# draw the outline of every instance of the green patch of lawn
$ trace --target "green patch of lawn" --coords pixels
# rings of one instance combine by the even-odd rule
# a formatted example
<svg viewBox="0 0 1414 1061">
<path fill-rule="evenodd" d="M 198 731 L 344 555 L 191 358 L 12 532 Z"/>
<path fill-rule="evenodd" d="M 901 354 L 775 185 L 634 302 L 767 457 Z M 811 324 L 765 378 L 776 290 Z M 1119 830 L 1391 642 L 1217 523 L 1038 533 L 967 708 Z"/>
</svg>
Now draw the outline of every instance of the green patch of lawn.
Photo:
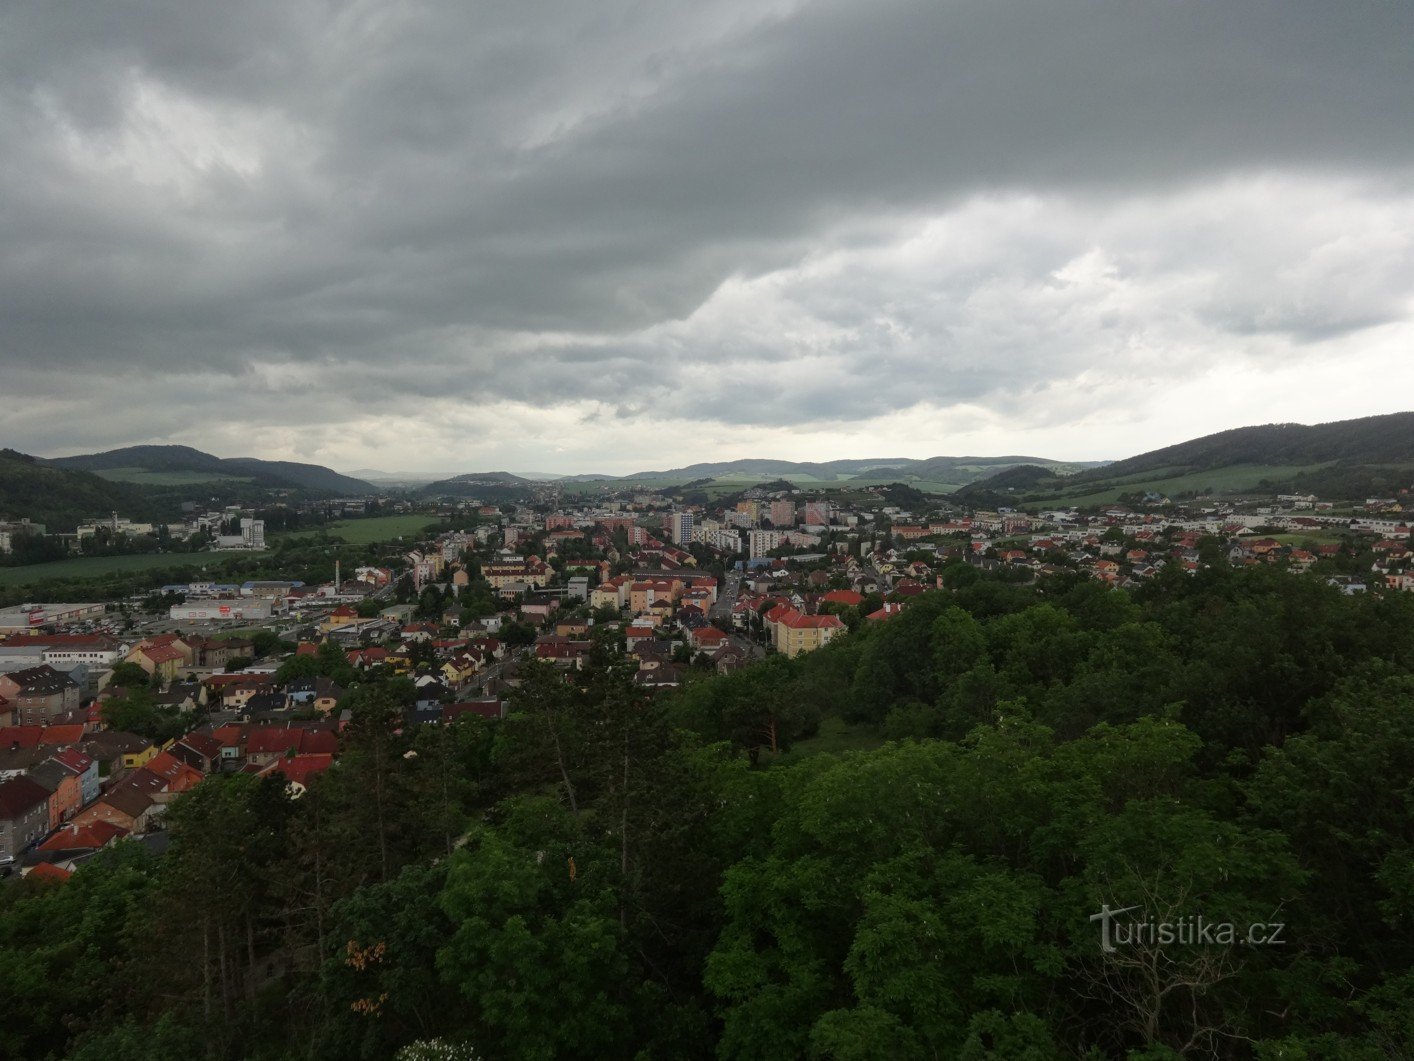
<svg viewBox="0 0 1414 1061">
<path fill-rule="evenodd" d="M 344 520 L 333 523 L 322 529 L 332 537 L 337 537 L 352 545 L 363 545 L 389 541 L 399 538 L 421 538 L 425 529 L 438 523 L 435 517 L 424 515 L 375 516 L 363 519 Z M 318 536 L 319 530 L 292 532 L 278 536 L 282 540 L 298 540 Z"/>
<path fill-rule="evenodd" d="M 189 471 L 158 471 L 139 468 L 113 468 L 96 470 L 95 474 L 110 481 L 123 482 L 145 485 L 164 485 L 177 486 L 213 482 L 248 482 L 253 481 L 248 477 L 233 476 L 224 473 Z"/>
<path fill-rule="evenodd" d="M 813 755 L 839 753 L 878 748 L 887 742 L 874 725 L 851 723 L 837 717 L 827 717 L 821 721 L 819 729 L 815 736 L 798 741 L 791 749 L 781 755 L 776 761 L 782 763 L 789 763 Z M 764 761 L 770 757 L 767 753 L 762 757 Z"/>
<path fill-rule="evenodd" d="M 0 567 L 0 587 L 11 587 L 27 585 L 48 579 L 96 579 L 107 575 L 145 571 L 165 568 L 196 567 L 217 563 L 228 558 L 258 556 L 262 554 L 237 551 L 217 551 L 213 552 L 148 554 L 104 557 L 82 557 L 16 567 Z"/>
<path fill-rule="evenodd" d="M 1077 485 L 1069 492 L 1062 492 L 1028 500 L 1027 507 L 1072 506 L 1081 508 L 1118 502 L 1120 496 L 1148 490 L 1171 497 L 1176 494 L 1194 492 L 1200 495 L 1218 495 L 1242 493 L 1263 489 L 1260 485 L 1263 481 L 1273 484 L 1287 483 L 1297 475 L 1326 467 L 1329 462 L 1305 465 L 1278 465 L 1246 464 L 1174 475 L 1130 476 L 1107 483 L 1103 481 Z"/>
<path fill-rule="evenodd" d="M 1316 532 L 1312 533 L 1296 533 L 1276 534 L 1269 536 L 1284 545 L 1298 546 L 1309 542 L 1317 544 L 1340 544 L 1343 539 L 1339 534 L 1323 532 Z"/>
</svg>

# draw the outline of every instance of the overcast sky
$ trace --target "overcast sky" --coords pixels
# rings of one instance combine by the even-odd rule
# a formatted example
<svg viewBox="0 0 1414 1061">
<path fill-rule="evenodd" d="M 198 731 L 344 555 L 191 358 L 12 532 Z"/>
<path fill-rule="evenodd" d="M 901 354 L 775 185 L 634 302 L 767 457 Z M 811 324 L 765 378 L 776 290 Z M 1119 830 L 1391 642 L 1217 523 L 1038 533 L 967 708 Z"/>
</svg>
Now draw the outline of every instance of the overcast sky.
<svg viewBox="0 0 1414 1061">
<path fill-rule="evenodd" d="M 49 456 L 160 442 L 351 469 L 625 472 L 713 459 L 1022 453 L 1065 459 L 1117 458 L 1228 427 L 1275 421 L 1322 421 L 1414 408 L 1414 5 L 1403 0 L 395 0 L 94 1 L 0 6 L 0 444 Z"/>
</svg>

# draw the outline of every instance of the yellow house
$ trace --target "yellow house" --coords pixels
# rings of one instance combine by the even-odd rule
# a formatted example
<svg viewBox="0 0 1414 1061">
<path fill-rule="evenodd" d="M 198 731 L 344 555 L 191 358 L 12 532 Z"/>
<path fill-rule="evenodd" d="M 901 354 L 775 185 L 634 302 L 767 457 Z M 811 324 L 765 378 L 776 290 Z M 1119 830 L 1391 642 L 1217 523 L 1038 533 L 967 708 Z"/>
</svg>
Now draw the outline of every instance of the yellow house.
<svg viewBox="0 0 1414 1061">
<path fill-rule="evenodd" d="M 773 636 L 776 649 L 789 658 L 821 647 L 847 628 L 839 617 L 834 615 L 804 615 L 792 609 L 775 623 Z"/>
<path fill-rule="evenodd" d="M 128 769 L 136 769 L 144 766 L 158 755 L 161 749 L 155 744 L 148 744 L 145 748 L 129 753 L 122 753 L 123 766 Z"/>
<path fill-rule="evenodd" d="M 170 683 L 176 676 L 179 671 L 185 669 L 188 662 L 180 649 L 170 645 L 153 645 L 141 644 L 130 653 L 125 661 L 135 663 L 139 666 L 151 677 L 155 677 L 166 683 Z"/>
<path fill-rule="evenodd" d="M 346 605 L 334 609 L 320 624 L 320 631 L 327 633 L 336 628 L 349 625 L 358 622 L 360 618 L 356 610 Z"/>
<path fill-rule="evenodd" d="M 391 668 L 395 674 L 406 674 L 413 668 L 414 664 L 411 652 L 408 646 L 404 644 L 395 649 L 389 650 L 385 658 L 384 663 Z"/>
<path fill-rule="evenodd" d="M 454 686 L 459 685 L 473 677 L 479 669 L 479 662 L 473 657 L 468 654 L 462 653 L 446 661 L 439 670 L 443 680 L 449 685 Z"/>
</svg>

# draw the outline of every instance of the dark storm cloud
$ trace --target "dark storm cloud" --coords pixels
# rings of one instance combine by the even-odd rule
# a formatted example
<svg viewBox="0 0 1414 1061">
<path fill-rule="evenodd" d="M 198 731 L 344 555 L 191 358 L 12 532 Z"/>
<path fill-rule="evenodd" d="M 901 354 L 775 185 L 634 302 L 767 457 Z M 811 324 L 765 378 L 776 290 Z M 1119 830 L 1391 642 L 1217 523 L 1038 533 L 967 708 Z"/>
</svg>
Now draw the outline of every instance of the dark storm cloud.
<svg viewBox="0 0 1414 1061">
<path fill-rule="evenodd" d="M 1405 190 L 1414 157 L 1414 7 L 1384 2 L 1139 3 L 1115 0 L 838 3 L 337 3 L 312 1 L 11 5 L 0 18 L 0 369 L 14 393 L 71 409 L 157 376 L 170 402 L 162 419 L 117 417 L 74 433 L 53 417 L 25 426 L 33 449 L 128 441 L 197 424 L 216 412 L 336 423 L 354 407 L 404 417 L 438 396 L 547 404 L 592 398 L 627 416 L 684 411 L 734 424 L 772 424 L 871 417 L 924 400 L 1008 402 L 1047 380 L 1076 377 L 1096 351 L 1130 356 L 1139 312 L 1158 305 L 1090 285 L 1084 295 L 1115 303 L 1093 312 L 1047 298 L 1051 275 L 1087 249 L 1083 226 L 1042 216 L 1031 230 L 967 230 L 992 249 L 959 253 L 973 271 L 949 272 L 946 251 L 929 256 L 925 278 L 906 264 L 870 269 L 867 247 L 897 245 L 913 220 L 964 208 L 975 195 L 1031 195 L 1080 205 L 1175 195 L 1238 175 L 1278 171 Z M 1323 298 L 1327 272 L 1282 278 L 1264 293 L 1270 255 L 1227 273 L 1237 289 L 1192 293 L 1191 318 L 1239 337 L 1279 332 L 1309 343 L 1403 317 L 1409 292 L 1387 274 L 1409 260 L 1401 245 L 1346 300 Z M 1218 212 L 1207 232 L 1170 220 L 1115 270 L 1137 283 L 1209 268 L 1232 216 Z M 777 271 L 788 288 L 714 308 L 714 291 Z M 815 276 L 802 266 L 823 249 L 863 249 L 861 262 Z M 777 294 L 797 327 L 765 327 L 756 316 Z M 743 401 L 746 379 L 767 385 Z"/>
</svg>

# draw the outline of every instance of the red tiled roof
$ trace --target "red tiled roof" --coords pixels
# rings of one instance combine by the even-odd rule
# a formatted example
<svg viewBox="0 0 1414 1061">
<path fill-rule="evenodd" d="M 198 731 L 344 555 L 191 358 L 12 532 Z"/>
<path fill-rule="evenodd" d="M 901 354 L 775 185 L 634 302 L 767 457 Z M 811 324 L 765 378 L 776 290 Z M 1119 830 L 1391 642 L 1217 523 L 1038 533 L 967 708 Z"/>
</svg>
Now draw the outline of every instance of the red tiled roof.
<svg viewBox="0 0 1414 1061">
<path fill-rule="evenodd" d="M 62 883 L 72 876 L 72 871 L 49 863 L 40 863 L 26 873 L 26 880 L 34 879 L 56 883 Z"/>
<path fill-rule="evenodd" d="M 338 737 L 335 731 L 328 729 L 307 729 L 303 731 L 300 747 L 300 754 L 335 754 L 338 749 Z"/>
<path fill-rule="evenodd" d="M 200 772 L 182 762 L 168 752 L 162 751 L 144 764 L 144 768 L 161 777 L 167 782 L 168 790 L 174 792 L 182 792 L 188 790 L 201 780 L 202 776 Z"/>
<path fill-rule="evenodd" d="M 779 604 L 774 607 L 765 613 L 764 620 L 768 622 L 782 622 L 791 614 L 795 613 L 795 609 L 787 604 Z"/>
<path fill-rule="evenodd" d="M 242 744 L 245 738 L 246 732 L 245 728 L 238 724 L 229 724 L 217 728 L 212 731 L 212 737 L 223 746 L 238 746 Z"/>
<path fill-rule="evenodd" d="M 838 616 L 830 615 L 806 615 L 793 611 L 781 620 L 790 629 L 826 629 L 843 628 L 845 624 Z"/>
<path fill-rule="evenodd" d="M 0 728 L 0 751 L 15 748 L 26 750 L 35 748 L 40 746 L 42 735 L 45 727 L 39 726 L 10 726 Z"/>
<path fill-rule="evenodd" d="M 102 819 L 95 820 L 80 826 L 65 826 L 39 846 L 39 850 L 73 850 L 101 848 L 116 839 L 127 835 L 129 831 L 122 827 Z"/>
<path fill-rule="evenodd" d="M 182 738 L 178 743 L 184 745 L 205 758 L 215 758 L 219 756 L 222 745 L 213 735 L 193 732 Z"/>
<path fill-rule="evenodd" d="M 493 719 L 501 719 L 503 709 L 503 702 L 499 700 L 494 700 L 487 702 L 462 702 L 443 705 L 442 718 L 444 723 L 449 723 L 466 714 L 474 714 L 484 718 Z"/>
<path fill-rule="evenodd" d="M 184 653 L 173 647 L 157 645 L 157 646 L 143 648 L 141 652 L 148 660 L 157 665 L 176 660 L 184 659 Z"/>
<path fill-rule="evenodd" d="M 881 621 L 899 613 L 903 610 L 903 605 L 898 603 L 885 603 L 881 608 L 869 614 L 866 618 L 872 621 Z"/>
<path fill-rule="evenodd" d="M 54 754 L 50 757 L 72 771 L 80 774 L 88 770 L 95 762 L 93 758 L 74 748 L 69 748 Z"/>
<path fill-rule="evenodd" d="M 301 744 L 302 731 L 298 730 L 277 728 L 260 728 L 249 731 L 246 741 L 246 755 L 275 753 L 280 755 L 290 751 L 298 752 Z"/>
<path fill-rule="evenodd" d="M 85 726 L 76 724 L 70 725 L 54 725 L 45 727 L 39 744 L 46 747 L 75 745 L 81 742 L 85 735 Z"/>
<path fill-rule="evenodd" d="M 284 775 L 288 781 L 307 787 L 310 779 L 328 769 L 334 763 L 334 755 L 326 753 L 301 754 L 276 760 L 261 775 L 279 773 Z"/>
</svg>

